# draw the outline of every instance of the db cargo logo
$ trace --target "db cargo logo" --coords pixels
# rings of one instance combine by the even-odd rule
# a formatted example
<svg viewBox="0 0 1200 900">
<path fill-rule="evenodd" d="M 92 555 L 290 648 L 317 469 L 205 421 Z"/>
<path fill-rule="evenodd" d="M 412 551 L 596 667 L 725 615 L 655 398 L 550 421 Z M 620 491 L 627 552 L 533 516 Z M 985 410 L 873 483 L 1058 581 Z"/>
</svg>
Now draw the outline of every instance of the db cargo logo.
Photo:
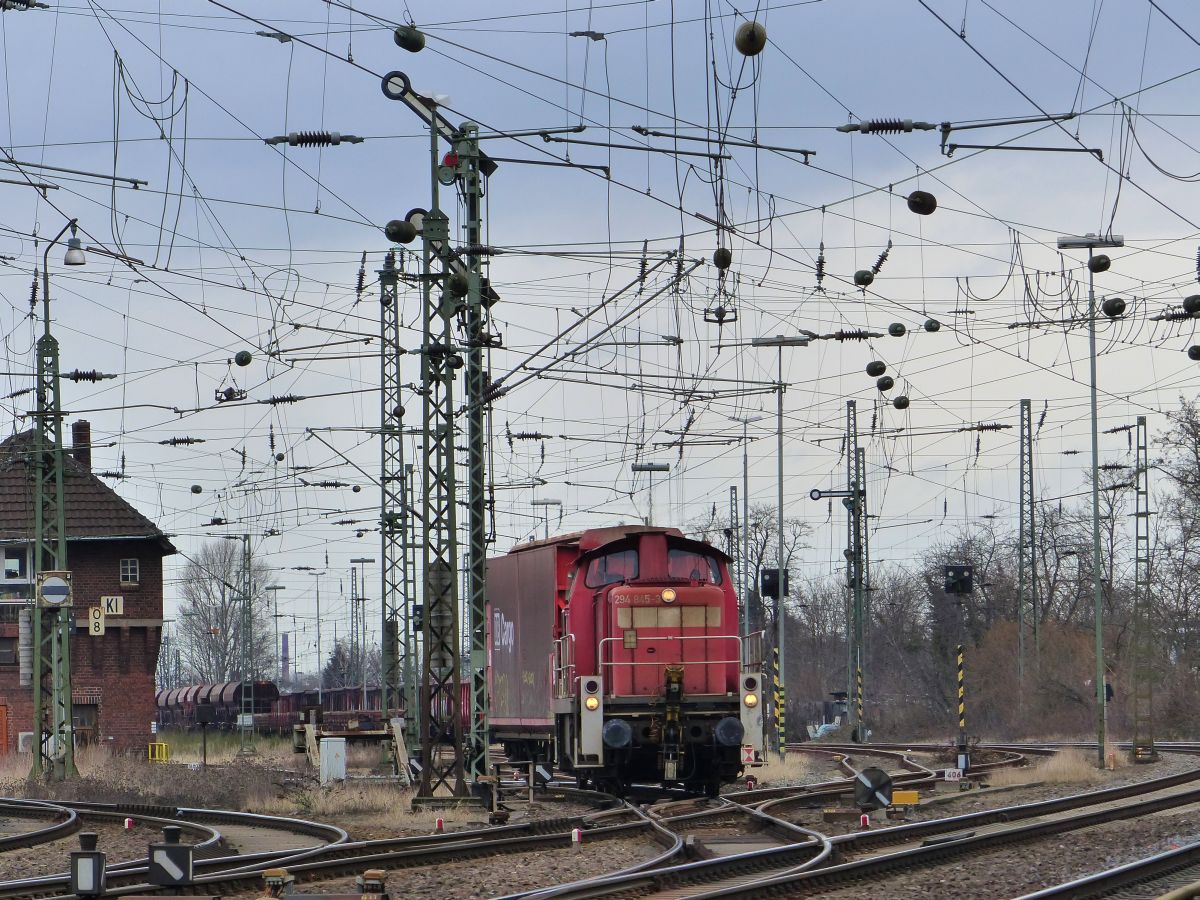
<svg viewBox="0 0 1200 900">
<path fill-rule="evenodd" d="M 500 610 L 493 610 L 493 646 L 511 651 L 514 646 L 515 632 L 514 623 L 508 620 Z"/>
</svg>

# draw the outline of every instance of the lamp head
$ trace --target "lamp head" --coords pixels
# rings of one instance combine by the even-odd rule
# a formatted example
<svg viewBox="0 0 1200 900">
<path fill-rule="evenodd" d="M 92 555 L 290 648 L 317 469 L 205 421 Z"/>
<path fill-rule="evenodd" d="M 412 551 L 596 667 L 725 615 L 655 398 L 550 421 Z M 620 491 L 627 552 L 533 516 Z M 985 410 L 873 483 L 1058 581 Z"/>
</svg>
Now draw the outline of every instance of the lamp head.
<svg viewBox="0 0 1200 900">
<path fill-rule="evenodd" d="M 86 264 L 86 257 L 81 245 L 81 241 L 78 237 L 72 236 L 67 243 L 68 248 L 64 257 L 64 265 L 71 266 L 81 266 Z"/>
</svg>

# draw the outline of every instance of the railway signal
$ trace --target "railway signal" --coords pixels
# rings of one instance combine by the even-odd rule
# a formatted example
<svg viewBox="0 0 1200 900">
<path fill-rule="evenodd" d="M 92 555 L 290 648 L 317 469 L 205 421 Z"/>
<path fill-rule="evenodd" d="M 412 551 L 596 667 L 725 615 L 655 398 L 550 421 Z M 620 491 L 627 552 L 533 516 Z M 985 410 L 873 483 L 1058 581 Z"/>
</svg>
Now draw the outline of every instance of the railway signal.
<svg viewBox="0 0 1200 900">
<path fill-rule="evenodd" d="M 764 597 L 776 600 L 780 599 L 780 570 L 776 568 L 764 568 L 761 572 L 761 592 Z M 788 572 L 785 568 L 782 574 L 782 596 L 790 596 Z"/>
<path fill-rule="evenodd" d="M 103 895 L 106 890 L 106 853 L 97 850 L 98 835 L 93 832 L 81 832 L 79 836 L 80 850 L 70 853 L 70 893 L 79 897 L 91 897 Z"/>
<path fill-rule="evenodd" d="M 191 884 L 193 880 L 193 871 L 194 849 L 192 845 L 179 843 L 181 828 L 177 826 L 163 826 L 163 841 L 149 844 L 147 878 L 150 884 L 171 887 Z"/>
<path fill-rule="evenodd" d="M 972 565 L 945 565 L 944 570 L 944 592 L 949 595 L 962 596 L 972 594 L 974 590 Z"/>
</svg>

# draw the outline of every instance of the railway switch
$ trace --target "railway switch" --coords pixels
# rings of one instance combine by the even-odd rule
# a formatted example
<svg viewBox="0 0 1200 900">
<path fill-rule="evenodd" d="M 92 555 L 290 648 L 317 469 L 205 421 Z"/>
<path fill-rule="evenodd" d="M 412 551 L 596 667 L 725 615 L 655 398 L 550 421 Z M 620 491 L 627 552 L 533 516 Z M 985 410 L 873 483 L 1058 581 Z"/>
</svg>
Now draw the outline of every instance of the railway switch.
<svg viewBox="0 0 1200 900">
<path fill-rule="evenodd" d="M 80 897 L 91 897 L 103 895 L 106 889 L 105 876 L 106 853 L 97 850 L 98 835 L 92 832 L 83 832 L 79 834 L 80 850 L 70 853 L 70 893 Z"/>
</svg>

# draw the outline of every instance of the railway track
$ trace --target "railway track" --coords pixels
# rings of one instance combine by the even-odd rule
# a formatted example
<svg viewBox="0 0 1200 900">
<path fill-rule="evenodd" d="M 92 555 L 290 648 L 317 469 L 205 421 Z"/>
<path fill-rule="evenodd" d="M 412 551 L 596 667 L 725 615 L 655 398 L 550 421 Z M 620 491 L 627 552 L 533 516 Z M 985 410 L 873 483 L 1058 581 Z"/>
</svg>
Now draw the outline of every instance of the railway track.
<svg viewBox="0 0 1200 900">
<path fill-rule="evenodd" d="M 696 898 L 786 896 L 822 888 L 870 881 L 878 891 L 877 879 L 887 873 L 933 863 L 1005 845 L 1038 840 L 1056 834 L 1200 802 L 1200 768 L 1178 775 L 1068 797 L 823 839 L 830 850 L 818 861 L 815 843 L 807 841 L 648 871 L 593 879 L 522 895 L 539 900 L 612 896 L 668 898 Z M 792 801 L 778 796 L 757 807 L 767 815 Z"/>
<path fill-rule="evenodd" d="M 1157 897 L 1178 900 L 1200 896 L 1200 841 L 1148 857 L 1056 886 L 1022 896 L 1019 900 L 1091 900 L 1095 898 L 1112 898 L 1116 900 L 1140 900 L 1147 897 Z"/>
<path fill-rule="evenodd" d="M 223 856 L 228 849 L 226 835 L 212 825 L 221 822 L 226 829 L 237 829 L 244 836 L 256 831 L 263 833 L 316 836 L 322 840 L 321 844 L 287 848 L 286 852 L 292 856 L 343 843 L 347 840 L 347 833 L 338 827 L 302 820 L 229 811 L 150 806 L 59 801 L 48 805 L 70 815 L 74 826 L 67 834 L 80 829 L 80 823 L 92 819 L 120 820 L 131 817 L 140 827 L 176 826 L 193 838 L 197 871 L 221 868 L 235 863 L 244 864 L 249 857 L 241 855 Z M 0 881 L 0 897 L 43 897 L 64 894 L 69 888 L 69 874 L 63 873 Z M 107 867 L 108 885 L 115 887 L 144 881 L 147 865 L 145 857 L 114 862 Z M 17 846 L 29 847 L 63 838 L 64 834 L 53 834 L 38 842 L 25 841 Z M 283 847 L 272 853 L 257 854 L 265 862 L 279 857 Z"/>
<path fill-rule="evenodd" d="M 812 785 L 733 792 L 718 801 L 669 799 L 643 810 L 590 791 L 559 790 L 610 808 L 587 814 L 449 834 L 352 842 L 341 829 L 319 823 L 210 810 L 143 807 L 136 810 L 144 820 L 189 826 L 211 852 L 196 861 L 197 879 L 190 892 L 221 894 L 259 890 L 264 868 L 284 867 L 300 884 L 357 875 L 367 868 L 396 869 L 449 863 L 479 857 L 567 848 L 574 828 L 585 829 L 587 843 L 630 837 L 654 841 L 662 848 L 651 858 L 600 877 L 507 895 L 507 900 L 641 895 L 658 899 L 781 896 L 878 878 L 888 873 L 1107 822 L 1200 802 L 1200 768 L 1180 774 L 1100 791 L 858 833 L 828 836 L 788 821 L 786 812 L 794 807 L 820 805 L 853 789 L 851 777 Z M 936 751 L 945 747 L 913 744 L 905 747 L 819 747 L 843 771 L 854 772 L 856 757 L 881 757 L 891 762 L 897 784 L 925 785 L 940 777 L 940 771 L 910 760 L 904 750 Z M 145 894 L 164 890 L 145 883 L 145 860 L 129 860 L 109 866 L 110 895 Z M 66 894 L 65 875 L 0 883 L 0 898 L 42 897 Z M 37 812 L 61 828 L 73 812 L 76 819 L 125 814 L 130 808 L 90 804 L 48 804 Z M 1200 845 L 1158 864 L 1180 873 L 1200 864 Z M 1025 753 L 1052 752 L 1042 747 L 1005 747 L 993 766 L 1021 762 Z M 273 837 L 254 836 L 254 827 L 274 823 Z M 1048 896 L 1108 896 L 1108 893 L 1044 893 Z M 1200 752 L 1199 744 L 1166 748 L 1181 752 Z M 283 834 L 289 833 L 317 839 L 304 845 Z M 228 853 L 230 842 L 245 852 Z"/>
<path fill-rule="evenodd" d="M 62 805 L 63 810 L 81 817 L 134 815 L 141 824 L 177 825 L 204 839 L 196 844 L 209 854 L 196 856 L 196 891 L 214 893 L 261 889 L 263 869 L 285 867 L 298 881 L 325 880 L 361 873 L 365 868 L 403 868 L 512 852 L 570 846 L 573 829 L 588 828 L 588 842 L 647 832 L 667 848 L 664 853 L 645 863 L 655 865 L 680 852 L 681 845 L 674 835 L 634 808 L 603 810 L 590 816 L 565 816 L 500 827 L 413 837 L 350 842 L 344 829 L 316 822 L 227 811 L 186 808 L 128 807 L 81 803 Z M 156 893 L 165 889 L 145 883 L 148 862 L 144 858 L 115 863 L 107 867 L 109 895 Z M 32 898 L 64 895 L 69 889 L 69 876 L 62 874 L 0 882 L 0 898 Z M 567 789 L 557 791 L 565 797 L 590 799 L 601 808 L 620 802 L 608 795 Z M 275 846 L 228 855 L 229 836 L 240 833 L 242 846 L 265 841 Z M 316 836 L 322 843 L 294 846 L 280 839 L 281 834 Z M 273 837 L 246 838 L 255 830 L 274 833 Z M 170 811 L 175 816 L 151 815 Z"/>
<path fill-rule="evenodd" d="M 80 829 L 80 819 L 73 810 L 60 805 L 42 801 L 8 799 L 0 801 L 0 818 L 5 819 L 7 834 L 0 835 L 0 853 L 12 850 L 31 847 L 68 837 Z M 39 823 L 50 819 L 50 824 L 27 829 L 10 830 L 16 822 L 29 820 Z"/>
</svg>

